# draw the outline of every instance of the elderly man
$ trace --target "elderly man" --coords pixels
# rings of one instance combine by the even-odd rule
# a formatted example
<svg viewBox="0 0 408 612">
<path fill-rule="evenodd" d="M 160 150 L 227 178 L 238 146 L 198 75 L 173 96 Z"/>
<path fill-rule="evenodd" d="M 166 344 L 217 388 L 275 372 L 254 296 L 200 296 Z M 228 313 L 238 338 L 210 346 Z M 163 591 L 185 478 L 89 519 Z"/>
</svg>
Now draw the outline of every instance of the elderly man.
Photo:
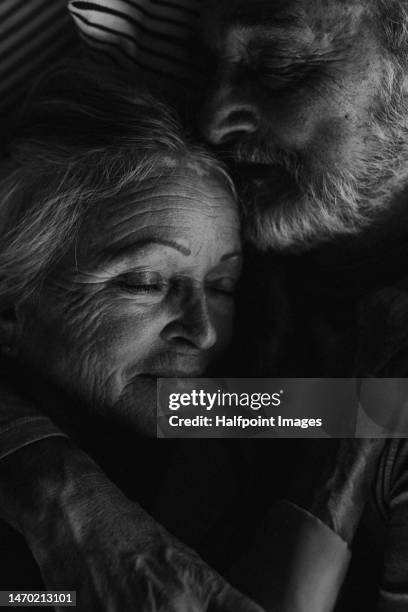
<svg viewBox="0 0 408 612">
<path fill-rule="evenodd" d="M 205 39 L 217 58 L 218 69 L 202 114 L 202 132 L 234 165 L 244 193 L 247 236 L 255 247 L 274 255 L 264 260 L 267 267 L 282 262 L 288 309 L 296 326 L 291 331 L 297 350 L 293 352 L 287 342 L 279 348 L 278 368 L 285 372 L 331 376 L 397 374 L 408 365 L 402 360 L 397 370 L 389 363 L 404 346 L 399 330 L 383 342 L 394 323 L 403 330 L 405 258 L 405 191 L 408 179 L 406 134 L 407 124 L 406 35 L 407 13 L 403 2 L 253 2 L 227 1 L 211 3 L 205 16 Z M 271 347 L 277 343 L 263 343 L 263 359 L 268 373 L 274 369 Z M 394 309 L 396 321 L 389 319 L 391 303 Z M 378 328 L 374 337 L 369 327 L 372 323 Z M 290 369 L 284 359 L 288 354 L 290 359 Z M 391 292 L 379 291 L 393 285 Z"/>
<path fill-rule="evenodd" d="M 294 1 L 246 2 L 238 0 L 210 2 L 204 16 L 204 38 L 214 54 L 218 67 L 202 115 L 202 133 L 235 165 L 245 204 L 247 236 L 254 246 L 268 253 L 263 259 L 257 254 L 249 278 L 265 278 L 269 269 L 271 282 L 264 299 L 258 299 L 255 306 L 263 305 L 263 314 L 253 320 L 270 321 L 271 340 L 261 343 L 255 372 L 308 376 L 407 376 L 408 366 L 406 331 L 408 321 L 406 200 L 408 181 L 407 129 L 408 125 L 407 36 L 408 15 L 404 1 Z M 388 444 L 380 462 L 368 511 L 373 545 L 382 550 L 384 568 L 380 593 L 379 610 L 403 610 L 407 605 L 406 565 L 408 557 L 408 539 L 404 527 L 408 517 L 406 501 L 407 444 L 399 440 Z M 281 282 L 276 282 L 276 268 Z"/>
<path fill-rule="evenodd" d="M 254 256 L 257 271 L 262 267 L 262 279 L 276 268 L 282 281 L 277 286 L 279 298 L 274 303 L 283 304 L 284 320 L 270 315 L 270 302 L 276 294 L 266 287 L 268 298 L 256 301 L 265 307 L 259 320 L 265 338 L 265 321 L 270 320 L 270 340 L 263 343 L 256 373 L 330 375 L 404 373 L 404 345 L 401 331 L 404 327 L 405 303 L 404 285 L 395 283 L 404 277 L 404 228 L 402 223 L 405 181 L 405 94 L 406 16 L 401 2 L 287 2 L 249 3 L 227 0 L 210 4 L 205 21 L 206 40 L 215 53 L 219 67 L 214 87 L 202 115 L 202 128 L 206 137 L 237 163 L 238 176 L 242 177 L 247 211 L 247 235 L 260 249 L 287 252 L 282 259 Z M 407 598 L 403 572 L 406 549 L 399 527 L 404 521 L 404 496 L 389 497 L 404 489 L 404 444 L 392 444 L 383 457 L 377 481 L 377 503 L 393 510 L 380 609 L 402 610 Z M 313 500 L 307 506 L 350 542 L 357 521 L 338 503 L 340 490 L 350 499 L 350 488 L 343 484 L 330 491 L 328 475 L 322 487 L 328 498 L 325 510 Z M 4 469 L 13 473 L 19 460 L 17 452 Z M 377 339 L 371 331 L 381 326 Z M 373 291 L 394 285 L 391 290 Z M 361 510 L 361 500 L 354 504 Z"/>
</svg>

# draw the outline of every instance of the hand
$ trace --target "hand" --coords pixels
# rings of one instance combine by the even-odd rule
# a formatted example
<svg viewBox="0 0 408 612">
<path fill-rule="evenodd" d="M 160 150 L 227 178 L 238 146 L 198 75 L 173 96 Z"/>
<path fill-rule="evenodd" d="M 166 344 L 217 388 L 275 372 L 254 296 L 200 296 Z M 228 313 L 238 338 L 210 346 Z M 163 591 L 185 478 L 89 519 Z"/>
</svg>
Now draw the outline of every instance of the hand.
<svg viewBox="0 0 408 612">
<path fill-rule="evenodd" d="M 383 440 L 371 439 L 346 439 L 342 440 L 307 440 L 307 451 L 301 458 L 301 465 L 289 498 L 295 505 L 284 501 L 273 506 L 258 523 L 249 549 L 229 572 L 231 580 L 269 611 L 291 612 L 298 611 L 328 612 L 334 610 L 339 592 L 348 568 L 350 557 L 350 546 L 361 518 L 383 445 Z"/>
<path fill-rule="evenodd" d="M 77 610 L 91 612 L 262 612 L 260 608 L 234 589 L 195 553 L 174 538 L 139 506 L 126 498 L 86 455 L 65 439 L 50 439 L 30 446 L 9 457 L 21 474 L 23 470 L 32 484 L 35 471 L 34 486 L 20 488 L 18 504 L 14 503 L 16 522 L 24 534 L 42 573 L 46 588 L 52 590 L 77 590 Z M 24 508 L 16 514 L 17 507 Z"/>
</svg>

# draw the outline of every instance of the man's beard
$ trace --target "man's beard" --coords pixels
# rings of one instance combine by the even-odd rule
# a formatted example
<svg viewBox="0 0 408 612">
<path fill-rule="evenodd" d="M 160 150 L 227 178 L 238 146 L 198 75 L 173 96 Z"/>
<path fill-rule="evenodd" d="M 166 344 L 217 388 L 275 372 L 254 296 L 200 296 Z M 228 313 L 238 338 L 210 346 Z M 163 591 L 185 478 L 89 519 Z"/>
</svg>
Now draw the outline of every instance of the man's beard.
<svg viewBox="0 0 408 612">
<path fill-rule="evenodd" d="M 318 173 L 300 156 L 268 146 L 268 138 L 261 142 L 258 138 L 240 143 L 232 153 L 236 165 L 236 179 L 239 187 L 244 214 L 244 226 L 247 239 L 259 249 L 286 252 L 303 252 L 343 236 L 350 236 L 359 234 L 372 225 L 390 205 L 393 188 L 401 186 L 401 174 L 407 171 L 407 144 L 401 145 L 401 124 L 386 117 L 373 116 L 369 136 L 359 157 L 358 162 L 343 168 L 338 167 Z"/>
</svg>

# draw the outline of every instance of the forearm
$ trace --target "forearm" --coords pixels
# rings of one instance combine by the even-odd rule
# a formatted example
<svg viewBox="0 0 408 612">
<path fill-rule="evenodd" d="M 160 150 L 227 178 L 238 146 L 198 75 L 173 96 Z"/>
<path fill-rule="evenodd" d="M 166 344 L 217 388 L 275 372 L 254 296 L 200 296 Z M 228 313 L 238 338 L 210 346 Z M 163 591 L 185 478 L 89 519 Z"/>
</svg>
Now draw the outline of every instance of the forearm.
<svg viewBox="0 0 408 612">
<path fill-rule="evenodd" d="M 61 437 L 50 437 L 31 444 L 9 455 L 0 462 L 0 493 L 2 500 L 0 507 L 0 516 L 28 538 L 37 532 L 47 529 L 47 525 L 62 508 L 86 500 L 90 509 L 109 488 L 109 495 L 120 495 L 119 491 L 107 478 L 93 460 L 83 452 L 69 439 Z"/>
<path fill-rule="evenodd" d="M 9 521 L 22 531 L 40 568 L 45 586 L 48 590 L 75 590 L 77 594 L 77 608 L 82 612 L 128 612 L 137 609 L 152 610 L 192 610 L 203 611 L 208 609 L 262 612 L 260 608 L 233 589 L 192 551 L 176 540 L 150 517 L 140 506 L 128 500 L 115 485 L 108 480 L 95 463 L 68 440 L 50 439 L 32 445 L 13 454 L 0 465 L 0 493 L 7 502 L 1 511 Z M 15 478 L 17 487 L 12 486 Z"/>
</svg>

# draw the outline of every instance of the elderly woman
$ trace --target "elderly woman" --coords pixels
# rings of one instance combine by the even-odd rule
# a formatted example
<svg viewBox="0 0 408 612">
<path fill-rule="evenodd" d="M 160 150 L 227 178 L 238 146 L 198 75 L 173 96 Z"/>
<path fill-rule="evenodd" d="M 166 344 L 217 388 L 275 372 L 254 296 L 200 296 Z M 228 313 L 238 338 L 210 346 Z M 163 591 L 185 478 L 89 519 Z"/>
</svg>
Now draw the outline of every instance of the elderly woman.
<svg viewBox="0 0 408 612">
<path fill-rule="evenodd" d="M 200 376 L 225 349 L 231 336 L 233 306 L 232 294 L 239 275 L 241 254 L 238 214 L 231 183 L 216 161 L 204 151 L 185 140 L 175 120 L 163 106 L 148 97 L 112 92 L 79 82 L 69 95 L 40 100 L 13 138 L 10 166 L 1 184 L 1 204 L 0 301 L 3 313 L 2 344 L 8 355 L 30 372 L 39 375 L 78 402 L 77 411 L 92 410 L 113 419 L 129 419 L 138 431 L 146 431 L 153 425 L 144 408 L 151 406 L 157 376 Z"/>
<path fill-rule="evenodd" d="M 27 404 L 11 405 L 13 427 L 8 427 L 6 409 L 14 399 L 2 389 L 2 455 L 9 453 L 16 480 L 7 475 L 7 459 L 2 463 L 2 515 L 25 536 L 48 588 L 77 589 L 77 604 L 80 610 L 177 610 L 245 610 L 258 609 L 233 589 L 195 554 L 173 538 L 106 478 L 97 466 L 70 441 L 55 437 L 61 432 L 31 407 L 32 400 L 74 437 L 80 437 L 82 423 L 93 422 L 93 436 L 98 437 L 98 420 L 124 425 L 136 435 L 155 431 L 156 376 L 200 376 L 226 349 L 232 330 L 233 292 L 240 273 L 241 252 L 239 218 L 231 181 L 217 161 L 187 138 L 174 116 L 154 98 L 119 87 L 110 87 L 87 74 L 72 73 L 68 70 L 50 78 L 26 112 L 12 138 L 0 185 L 0 338 L 3 372 L 27 394 Z M 38 480 L 40 470 L 48 465 L 46 482 Z"/>
<path fill-rule="evenodd" d="M 48 589 L 77 589 L 79 609 L 89 611 L 166 610 L 256 611 L 258 607 L 232 588 L 198 556 L 174 538 L 116 487 L 74 441 L 89 449 L 93 438 L 102 441 L 102 460 L 116 454 L 130 431 L 133 446 L 142 446 L 138 436 L 155 430 L 156 376 L 200 376 L 224 353 L 232 332 L 233 291 L 240 272 L 241 251 L 238 214 L 232 185 L 218 161 L 188 139 L 168 109 L 152 98 L 122 87 L 111 87 L 87 74 L 68 71 L 49 79 L 36 101 L 28 108 L 12 137 L 0 184 L 0 341 L 3 368 L 12 389 L 0 388 L 0 468 L 1 514 L 9 523 L 22 532 L 40 568 Z M 291 610 L 300 600 L 308 610 L 312 591 L 315 611 L 332 608 L 349 556 L 346 544 L 332 531 L 294 504 L 286 503 L 277 512 L 270 510 L 249 556 L 236 566 L 235 583 L 243 586 L 250 575 L 260 580 L 248 590 L 269 609 Z M 152 480 L 150 460 L 157 450 L 121 467 L 135 480 L 131 498 L 140 501 L 138 489 L 143 472 Z M 25 402 L 15 395 L 16 386 L 28 396 Z M 233 536 L 240 549 L 242 525 Z M 196 524 L 203 520 L 202 494 Z M 205 447 L 206 459 L 210 458 L 215 447 Z M 222 486 L 228 490 L 229 476 Z"/>
</svg>

